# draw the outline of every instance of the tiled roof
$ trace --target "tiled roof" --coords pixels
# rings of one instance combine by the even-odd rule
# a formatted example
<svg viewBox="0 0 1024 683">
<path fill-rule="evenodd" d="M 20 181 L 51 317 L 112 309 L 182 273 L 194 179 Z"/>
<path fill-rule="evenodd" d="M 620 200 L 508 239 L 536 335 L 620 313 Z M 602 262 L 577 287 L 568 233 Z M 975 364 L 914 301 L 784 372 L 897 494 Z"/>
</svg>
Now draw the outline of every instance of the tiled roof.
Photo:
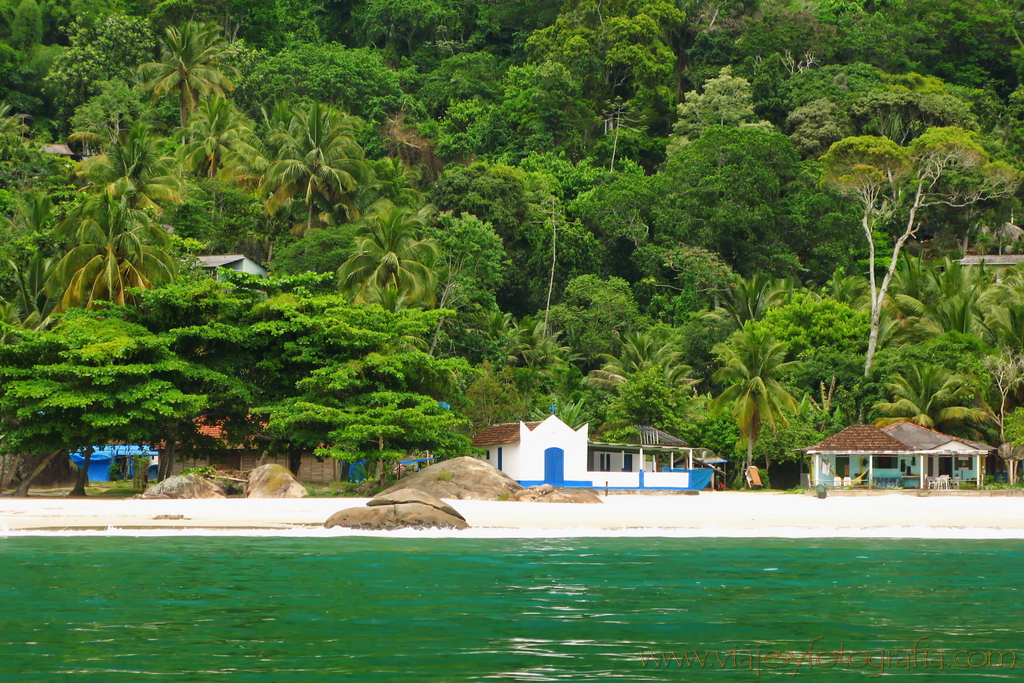
<svg viewBox="0 0 1024 683">
<path fill-rule="evenodd" d="M 520 431 L 519 422 L 494 425 L 485 429 L 472 438 L 472 446 L 483 447 L 493 445 L 499 445 L 517 443 L 520 439 Z M 537 421 L 524 423 L 529 430 L 535 429 L 541 422 Z"/>
<path fill-rule="evenodd" d="M 913 452 L 919 450 L 911 446 L 903 443 L 877 428 L 870 425 L 851 425 L 838 433 L 813 446 L 801 450 L 808 452 L 831 452 L 875 454 L 888 453 Z"/>
<path fill-rule="evenodd" d="M 197 421 L 196 425 L 198 433 L 217 439 L 222 439 L 224 435 L 222 426 L 213 424 L 208 424 Z"/>
</svg>

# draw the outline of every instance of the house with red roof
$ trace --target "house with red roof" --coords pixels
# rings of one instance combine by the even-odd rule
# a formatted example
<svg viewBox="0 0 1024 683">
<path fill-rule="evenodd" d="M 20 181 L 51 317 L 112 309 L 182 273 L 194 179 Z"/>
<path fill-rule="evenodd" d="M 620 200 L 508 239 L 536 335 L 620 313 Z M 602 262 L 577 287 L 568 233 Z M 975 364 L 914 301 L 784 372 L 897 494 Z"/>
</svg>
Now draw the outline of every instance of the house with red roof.
<svg viewBox="0 0 1024 683">
<path fill-rule="evenodd" d="M 871 488 L 903 489 L 956 488 L 968 481 L 975 481 L 980 489 L 984 475 L 983 460 L 994 448 L 983 443 L 945 434 L 905 421 L 900 421 L 883 427 L 867 425 L 852 425 L 819 443 L 801 450 L 811 456 L 811 484 L 838 488 L 858 485 Z"/>
</svg>

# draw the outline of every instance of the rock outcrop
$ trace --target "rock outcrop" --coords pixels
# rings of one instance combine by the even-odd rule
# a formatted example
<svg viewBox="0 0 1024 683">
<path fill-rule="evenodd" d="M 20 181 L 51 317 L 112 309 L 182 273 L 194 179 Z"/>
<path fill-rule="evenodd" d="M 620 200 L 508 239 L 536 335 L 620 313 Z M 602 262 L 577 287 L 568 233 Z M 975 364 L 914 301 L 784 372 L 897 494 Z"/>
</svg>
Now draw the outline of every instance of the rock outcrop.
<svg viewBox="0 0 1024 683">
<path fill-rule="evenodd" d="M 464 517 L 455 509 L 443 501 L 427 493 L 413 489 L 402 489 L 397 491 L 380 493 L 369 501 L 366 505 L 370 507 L 389 506 L 409 504 L 416 504 L 427 505 L 447 514 L 465 521 Z"/>
<path fill-rule="evenodd" d="M 479 459 L 467 456 L 444 461 L 428 467 L 419 472 L 407 476 L 378 495 L 391 494 L 401 490 L 412 489 L 426 493 L 438 498 L 465 500 L 503 500 L 511 498 L 513 494 L 522 490 L 522 486 L 492 465 Z"/>
<path fill-rule="evenodd" d="M 383 530 L 405 528 L 446 528 L 463 529 L 468 527 L 464 517 L 456 510 L 443 501 L 427 493 L 413 489 L 382 492 L 368 502 L 365 507 L 350 508 L 339 511 L 330 517 L 323 525 L 327 528 L 338 526 L 361 529 L 372 529 Z"/>
<path fill-rule="evenodd" d="M 461 516 L 454 516 L 435 507 L 421 503 L 402 503 L 393 505 L 377 505 L 344 509 L 331 516 L 324 524 L 326 529 L 338 526 L 361 529 L 385 530 L 405 528 L 445 528 L 464 529 L 469 526 Z"/>
<path fill-rule="evenodd" d="M 206 499 L 227 498 L 223 489 L 217 484 L 199 475 L 193 474 L 171 476 L 149 488 L 138 497 L 144 499 Z"/>
<path fill-rule="evenodd" d="M 515 501 L 526 502 L 569 503 L 596 504 L 604 504 L 602 500 L 593 490 L 584 488 L 557 488 L 547 484 L 521 490 L 512 495 L 511 499 Z"/>
<path fill-rule="evenodd" d="M 245 498 L 300 498 L 308 495 L 306 488 L 298 481 L 286 467 L 276 464 L 268 464 L 257 467 L 250 471 L 245 489 Z"/>
</svg>

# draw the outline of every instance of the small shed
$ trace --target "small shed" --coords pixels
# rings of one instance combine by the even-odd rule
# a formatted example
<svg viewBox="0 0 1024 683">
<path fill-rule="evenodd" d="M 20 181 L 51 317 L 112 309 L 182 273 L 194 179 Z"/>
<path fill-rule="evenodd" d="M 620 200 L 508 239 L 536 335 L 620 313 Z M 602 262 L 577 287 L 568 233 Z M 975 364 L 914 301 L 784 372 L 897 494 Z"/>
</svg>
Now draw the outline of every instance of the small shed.
<svg viewBox="0 0 1024 683">
<path fill-rule="evenodd" d="M 269 277 L 266 269 L 261 265 L 241 254 L 231 254 L 229 255 L 206 255 L 197 257 L 203 269 L 213 274 L 216 279 L 220 279 L 217 275 L 217 269 L 224 268 L 237 272 L 244 272 L 264 278 Z"/>
</svg>

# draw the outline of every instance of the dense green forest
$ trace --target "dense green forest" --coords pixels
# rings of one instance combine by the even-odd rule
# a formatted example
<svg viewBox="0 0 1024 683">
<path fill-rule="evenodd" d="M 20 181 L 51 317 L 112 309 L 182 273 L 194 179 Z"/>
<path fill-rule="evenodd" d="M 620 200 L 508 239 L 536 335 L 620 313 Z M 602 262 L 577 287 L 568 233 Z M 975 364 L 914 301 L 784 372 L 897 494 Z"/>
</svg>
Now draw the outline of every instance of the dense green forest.
<svg viewBox="0 0 1024 683">
<path fill-rule="evenodd" d="M 224 426 L 230 439 L 273 453 L 387 461 L 425 449 L 443 457 L 470 452 L 468 434 L 489 424 L 550 414 L 611 440 L 630 440 L 638 425 L 653 425 L 734 460 L 771 467 L 849 423 L 904 420 L 993 443 L 1023 441 L 1024 270 L 959 265 L 966 254 L 1013 254 L 1021 249 L 1019 168 L 1024 139 L 1024 3 L 992 0 L 692 0 L 0 0 L 0 287 L 3 340 L 0 346 L 0 449 L 19 460 L 22 479 L 65 450 L 111 441 L 166 441 L 171 454 L 203 454 L 217 449 L 196 428 L 196 418 Z M 195 262 L 200 254 L 243 254 L 267 268 L 270 279 L 232 273 L 215 282 Z"/>
</svg>

